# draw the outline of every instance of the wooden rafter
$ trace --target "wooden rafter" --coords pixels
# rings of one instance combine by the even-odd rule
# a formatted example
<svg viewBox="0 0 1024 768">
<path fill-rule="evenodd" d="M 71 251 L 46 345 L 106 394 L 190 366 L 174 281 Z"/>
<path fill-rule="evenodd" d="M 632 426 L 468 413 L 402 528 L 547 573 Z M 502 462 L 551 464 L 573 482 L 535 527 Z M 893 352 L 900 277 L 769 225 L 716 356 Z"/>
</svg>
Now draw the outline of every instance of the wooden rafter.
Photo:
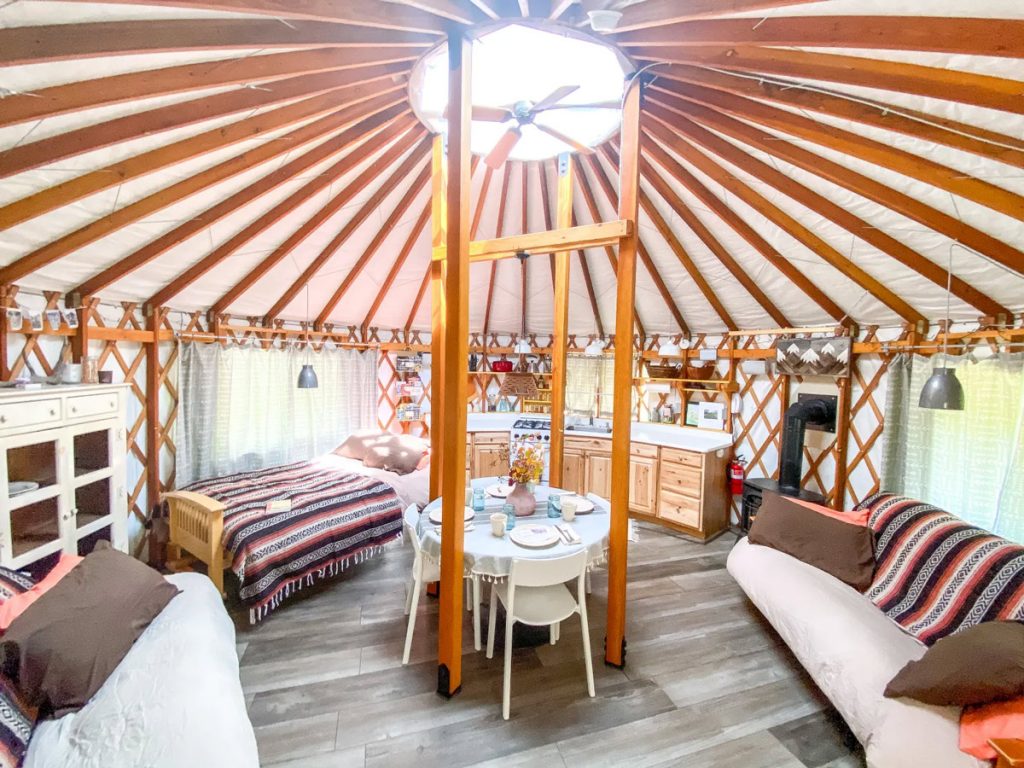
<svg viewBox="0 0 1024 768">
<path fill-rule="evenodd" d="M 883 252 L 921 274 L 937 285 L 945 286 L 947 275 L 943 269 L 893 237 L 870 225 L 847 210 L 793 180 L 773 167 L 756 159 L 713 133 L 686 119 L 671 113 L 662 113 L 662 117 L 669 120 L 665 129 L 653 128 L 668 144 L 671 140 L 671 132 L 675 131 L 764 182 L 770 185 Z M 1006 314 L 1007 310 L 954 275 L 951 282 L 953 294 L 987 314 L 994 316 Z M 648 114 L 657 118 L 659 113 L 649 107 Z"/>
<path fill-rule="evenodd" d="M 647 0 L 626 7 L 623 12 L 623 17 L 617 27 L 618 33 L 667 25 L 712 16 L 722 16 L 734 13 L 774 9 L 772 8 L 797 6 L 818 0 Z"/>
<path fill-rule="evenodd" d="M 631 223 L 623 221 L 611 221 L 541 232 L 508 236 L 498 239 L 473 241 L 470 246 L 470 257 L 472 261 L 487 261 L 514 257 L 523 251 L 529 254 L 546 253 L 563 248 L 567 245 L 571 248 L 583 247 L 588 248 L 614 244 L 620 239 L 631 234 Z M 444 247 L 434 250 L 435 261 L 446 257 Z"/>
<path fill-rule="evenodd" d="M 285 240 L 213 304 L 211 311 L 215 314 L 222 314 L 257 282 L 349 203 L 369 184 L 377 177 L 376 167 L 388 167 L 420 141 L 421 131 L 414 125 L 410 128 L 381 155 L 376 158 L 376 163 L 343 188 L 324 206 L 304 222 Z M 367 148 L 371 153 L 378 150 L 377 143 L 369 143 Z"/>
<path fill-rule="evenodd" d="M 417 8 L 462 24 L 475 24 L 486 20 L 488 16 L 480 12 L 481 5 L 475 2 L 471 3 L 464 0 L 401 0 L 403 5 Z"/>
<path fill-rule="evenodd" d="M 577 255 L 581 271 L 584 281 L 598 337 L 603 337 L 605 334 L 592 276 L 586 254 L 585 250 L 577 250 Z M 578 224 L 576 208 L 574 204 L 572 214 L 572 226 Z"/>
<path fill-rule="evenodd" d="M 389 272 L 377 293 L 361 325 L 362 332 L 365 336 L 376 314 L 405 263 L 413 248 L 428 226 L 431 212 L 431 202 L 428 200 L 421 213 L 412 227 Z M 418 304 L 413 309 L 413 315 L 418 308 Z"/>
<path fill-rule="evenodd" d="M 496 239 L 502 237 L 504 233 L 504 225 L 511 174 L 511 166 L 506 163 L 504 170 L 502 184 L 499 198 L 495 234 Z M 490 329 L 490 322 L 492 310 L 495 285 L 496 273 L 499 261 L 495 260 L 491 264 L 488 279 L 487 295 L 483 325 L 483 335 L 486 340 Z"/>
</svg>

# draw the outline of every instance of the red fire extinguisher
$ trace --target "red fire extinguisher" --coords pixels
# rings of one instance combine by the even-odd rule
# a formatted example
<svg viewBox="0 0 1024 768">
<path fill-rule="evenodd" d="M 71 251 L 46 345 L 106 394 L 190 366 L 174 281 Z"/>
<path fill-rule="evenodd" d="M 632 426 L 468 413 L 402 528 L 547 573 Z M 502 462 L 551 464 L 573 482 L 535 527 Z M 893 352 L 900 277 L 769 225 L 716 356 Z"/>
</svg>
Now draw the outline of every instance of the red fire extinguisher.
<svg viewBox="0 0 1024 768">
<path fill-rule="evenodd" d="M 735 495 L 742 494 L 745 474 L 745 458 L 741 455 L 737 455 L 728 465 L 728 475 L 730 492 Z"/>
</svg>

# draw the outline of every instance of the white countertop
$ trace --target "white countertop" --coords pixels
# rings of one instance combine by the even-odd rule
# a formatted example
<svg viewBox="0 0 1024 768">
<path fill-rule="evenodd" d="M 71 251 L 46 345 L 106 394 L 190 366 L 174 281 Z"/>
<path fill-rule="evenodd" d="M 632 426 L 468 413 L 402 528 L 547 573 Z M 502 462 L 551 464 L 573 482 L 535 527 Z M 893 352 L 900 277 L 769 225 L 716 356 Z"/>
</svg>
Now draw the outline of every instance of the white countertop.
<svg viewBox="0 0 1024 768">
<path fill-rule="evenodd" d="M 711 453 L 731 446 L 733 442 L 731 436 L 723 432 L 642 422 L 631 422 L 631 441 L 704 453 Z M 467 418 L 467 432 L 506 431 L 511 429 L 515 421 L 521 418 L 549 418 L 543 415 L 512 413 L 468 413 Z M 582 430 L 567 430 L 565 434 L 566 438 L 578 437 L 611 439 L 611 435 L 603 432 L 590 432 Z"/>
</svg>

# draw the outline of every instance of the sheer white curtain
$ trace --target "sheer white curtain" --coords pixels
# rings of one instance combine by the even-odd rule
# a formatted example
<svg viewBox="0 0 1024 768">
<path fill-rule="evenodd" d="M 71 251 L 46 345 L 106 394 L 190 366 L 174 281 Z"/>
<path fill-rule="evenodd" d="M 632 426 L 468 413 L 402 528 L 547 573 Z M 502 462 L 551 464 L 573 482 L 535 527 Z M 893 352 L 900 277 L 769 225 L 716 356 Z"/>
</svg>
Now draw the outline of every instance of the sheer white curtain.
<svg viewBox="0 0 1024 768">
<path fill-rule="evenodd" d="M 965 391 L 965 410 L 954 412 L 920 409 L 917 404 L 920 392 L 937 360 L 916 356 L 902 356 L 890 366 L 885 428 L 883 489 L 903 493 L 946 510 L 974 524 L 1014 540 L 1024 542 L 1024 354 L 999 354 L 980 360 L 967 356 L 949 358 Z"/>
<path fill-rule="evenodd" d="M 182 345 L 180 377 L 179 414 L 176 423 L 177 466 L 176 476 L 179 487 L 200 479 L 306 459 L 334 450 L 352 431 L 375 426 L 378 390 L 376 351 L 329 349 L 319 352 L 296 349 L 265 349 L 214 344 L 191 343 Z M 306 361 L 314 366 L 320 385 L 314 389 L 300 389 L 296 386 L 299 370 Z"/>
<path fill-rule="evenodd" d="M 566 409 L 571 412 L 598 417 L 611 418 L 614 395 L 614 357 L 592 357 L 576 354 L 567 355 L 566 376 Z"/>
</svg>

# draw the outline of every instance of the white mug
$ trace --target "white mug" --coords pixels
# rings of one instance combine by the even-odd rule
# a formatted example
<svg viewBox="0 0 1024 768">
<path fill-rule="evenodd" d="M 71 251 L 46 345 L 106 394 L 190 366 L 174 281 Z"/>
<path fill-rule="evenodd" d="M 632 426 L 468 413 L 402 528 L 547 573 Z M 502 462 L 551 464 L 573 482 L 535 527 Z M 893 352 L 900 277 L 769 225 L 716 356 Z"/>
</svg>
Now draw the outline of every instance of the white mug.
<svg viewBox="0 0 1024 768">
<path fill-rule="evenodd" d="M 490 517 L 490 521 L 493 535 L 497 537 L 503 537 L 506 531 L 507 515 L 503 513 L 493 513 Z"/>
<path fill-rule="evenodd" d="M 83 375 L 82 365 L 74 363 L 66 363 L 62 373 L 62 379 L 63 383 L 74 384 L 82 383 Z"/>
<path fill-rule="evenodd" d="M 561 514 L 563 521 L 568 523 L 574 521 L 576 514 L 576 502 L 568 499 L 563 499 L 561 503 Z"/>
</svg>

